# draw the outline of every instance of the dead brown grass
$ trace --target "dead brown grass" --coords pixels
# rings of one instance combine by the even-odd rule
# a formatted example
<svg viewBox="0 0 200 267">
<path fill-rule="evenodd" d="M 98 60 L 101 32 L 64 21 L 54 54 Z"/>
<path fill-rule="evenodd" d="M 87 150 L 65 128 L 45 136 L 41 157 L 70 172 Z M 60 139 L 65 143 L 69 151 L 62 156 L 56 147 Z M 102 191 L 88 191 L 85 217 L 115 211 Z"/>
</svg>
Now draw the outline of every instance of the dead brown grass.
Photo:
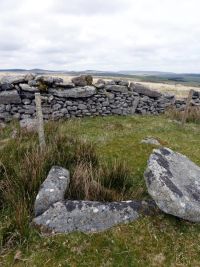
<svg viewBox="0 0 200 267">
<path fill-rule="evenodd" d="M 114 161 L 110 164 L 97 165 L 95 166 L 90 163 L 83 161 L 85 162 L 79 162 L 75 167 L 68 192 L 66 193 L 66 197 L 70 199 L 78 199 L 96 201 L 119 201 L 124 199 L 126 194 L 132 185 L 129 178 L 130 178 L 131 174 L 130 170 L 127 166 L 125 162 Z"/>
<path fill-rule="evenodd" d="M 188 111 L 188 115 L 186 121 L 187 122 L 200 123 L 200 107 L 190 106 Z M 182 121 L 183 116 L 184 112 L 184 109 L 181 109 L 181 110 L 174 107 L 172 107 L 166 111 L 166 114 L 169 118 L 173 120 Z"/>
</svg>

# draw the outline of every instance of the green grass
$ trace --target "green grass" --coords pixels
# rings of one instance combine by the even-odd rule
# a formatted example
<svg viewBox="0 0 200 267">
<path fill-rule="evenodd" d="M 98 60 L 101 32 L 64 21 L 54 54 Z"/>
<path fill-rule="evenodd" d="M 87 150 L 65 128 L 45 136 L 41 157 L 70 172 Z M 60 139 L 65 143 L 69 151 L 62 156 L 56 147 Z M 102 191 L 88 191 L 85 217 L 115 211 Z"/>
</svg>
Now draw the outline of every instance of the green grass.
<svg viewBox="0 0 200 267">
<path fill-rule="evenodd" d="M 105 232 L 96 234 L 89 234 L 75 233 L 50 237 L 43 237 L 28 225 L 22 225 L 24 236 L 16 237 L 20 234 L 13 223 L 13 213 L 8 209 L 0 209 L 0 235 L 6 234 L 10 237 L 8 230 L 16 235 L 15 240 L 1 247 L 0 260 L 0 266 L 51 266 L 177 266 L 200 266 L 200 225 L 191 223 L 163 214 L 153 217 L 145 217 L 135 222 L 125 225 L 119 225 Z M 150 117 L 136 116 L 132 117 L 115 117 L 75 119 L 46 126 L 47 141 L 53 145 L 53 140 L 58 135 L 69 138 L 74 137 L 96 144 L 98 156 L 101 162 L 112 164 L 113 160 L 125 161 L 131 170 L 132 184 L 132 192 L 130 197 L 138 199 L 149 198 L 143 177 L 149 155 L 154 147 L 150 145 L 140 143 L 142 139 L 148 136 L 152 136 L 159 139 L 162 144 L 186 155 L 196 163 L 200 165 L 200 125 L 189 123 L 183 128 L 177 123 L 170 120 L 163 116 L 159 117 L 149 116 Z M 37 135 L 20 133 L 18 138 L 9 142 L 2 150 L 0 147 L 0 158 L 8 161 L 7 166 L 16 172 L 23 171 L 20 159 L 31 145 L 37 147 Z M 45 158 L 41 157 L 41 161 L 44 161 L 43 170 L 36 175 L 41 175 L 41 181 L 45 178 L 51 164 L 58 162 L 65 166 L 70 165 L 70 157 L 66 156 L 67 160 L 55 154 L 50 157 L 52 161 L 45 162 Z M 0 132 L 0 140 L 8 138 L 17 124 L 13 124 Z M 14 256 L 20 251 L 19 260 L 14 261 Z M 27 218 L 31 219 L 32 214 L 22 214 Z M 67 148 L 67 145 L 60 144 L 59 149 Z M 12 162 L 18 162 L 17 166 L 12 166 Z M 39 185 L 35 185 L 34 196 Z M 32 205 L 33 199 L 27 204 Z M 32 176 L 31 171 L 28 180 Z M 69 149 L 68 154 L 72 153 Z"/>
</svg>

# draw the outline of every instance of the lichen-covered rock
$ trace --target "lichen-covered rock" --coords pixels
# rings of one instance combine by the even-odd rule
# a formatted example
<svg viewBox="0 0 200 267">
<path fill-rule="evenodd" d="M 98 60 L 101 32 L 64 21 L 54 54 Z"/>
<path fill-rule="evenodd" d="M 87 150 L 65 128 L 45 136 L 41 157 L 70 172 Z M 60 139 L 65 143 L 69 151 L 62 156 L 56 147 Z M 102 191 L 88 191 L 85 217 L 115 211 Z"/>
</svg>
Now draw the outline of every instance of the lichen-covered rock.
<svg viewBox="0 0 200 267">
<path fill-rule="evenodd" d="M 17 76 L 5 76 L 1 78 L 0 83 L 3 84 L 17 84 L 26 82 L 26 80 L 25 75 L 19 75 Z"/>
<path fill-rule="evenodd" d="M 14 85 L 12 84 L 7 83 L 1 84 L 0 82 L 0 91 L 5 91 L 14 89 Z"/>
<path fill-rule="evenodd" d="M 141 141 L 141 143 L 148 144 L 152 145 L 159 146 L 161 145 L 159 141 L 153 137 L 147 137 Z"/>
<path fill-rule="evenodd" d="M 35 79 L 36 75 L 33 73 L 28 73 L 25 75 L 25 79 L 27 83 L 28 82 Z"/>
<path fill-rule="evenodd" d="M 66 82 L 62 81 L 64 82 L 58 82 L 60 83 L 56 82 L 55 85 L 55 87 L 66 88 L 71 89 L 69 88 L 74 88 L 75 87 L 74 83 L 70 82 Z"/>
<path fill-rule="evenodd" d="M 113 80 L 108 80 L 110 81 L 106 81 L 105 84 L 108 85 L 116 85 L 116 82 Z"/>
<path fill-rule="evenodd" d="M 33 92 L 31 93 L 39 92 L 39 90 L 35 87 L 33 87 L 27 84 L 19 84 L 19 88 L 20 87 L 22 91 Z"/>
<path fill-rule="evenodd" d="M 50 89 L 49 92 L 53 94 L 54 96 L 66 98 L 81 98 L 90 97 L 96 93 L 96 88 L 92 86 L 85 86 L 83 87 L 79 87 L 73 88 L 69 90 Z"/>
<path fill-rule="evenodd" d="M 41 214 L 47 210 L 52 204 L 59 201 L 63 201 L 64 199 L 65 192 L 68 187 L 69 183 L 69 171 L 63 168 L 57 166 L 53 166 L 50 171 L 46 179 L 41 186 L 38 195 L 37 195 L 34 207 L 34 212 L 36 216 L 40 215 Z"/>
<path fill-rule="evenodd" d="M 96 83 L 99 84 L 104 84 L 104 86 L 106 82 L 104 81 L 106 80 L 101 79 L 98 79 Z"/>
<path fill-rule="evenodd" d="M 0 104 L 19 104 L 21 103 L 21 99 L 17 91 L 18 90 L 10 90 L 8 91 L 4 91 L 0 92 Z"/>
<path fill-rule="evenodd" d="M 155 207 L 154 203 L 150 202 L 142 201 L 127 201 L 106 203 L 93 201 L 75 201 L 67 200 L 60 202 L 54 203 L 50 208 L 38 217 L 34 218 L 33 223 L 39 226 L 45 230 L 47 230 L 53 233 L 67 233 L 75 231 L 88 232 L 97 232 L 105 230 L 111 227 L 120 223 L 125 223 L 133 221 L 139 218 L 140 214 L 150 214 L 155 212 Z"/>
<path fill-rule="evenodd" d="M 105 88 L 107 91 L 112 91 L 116 92 L 127 93 L 128 92 L 128 88 L 126 86 L 116 85 L 106 85 Z"/>
<path fill-rule="evenodd" d="M 137 83 L 131 83 L 130 85 L 130 89 L 133 91 L 139 93 L 137 94 L 141 94 L 152 98 L 158 98 L 162 96 L 162 94 L 156 91 L 150 90 L 150 89 L 146 87 L 141 84 Z"/>
<path fill-rule="evenodd" d="M 82 76 L 72 78 L 72 82 L 76 85 L 74 86 L 81 86 L 79 87 L 86 86 L 91 86 L 93 82 L 93 77 L 90 75 L 80 75 Z"/>
<path fill-rule="evenodd" d="M 160 209 L 165 212 L 184 219 L 195 222 L 200 222 L 200 167 L 195 164 L 185 156 L 179 153 L 173 152 L 171 149 L 165 148 L 154 150 L 154 151 L 151 155 L 148 162 L 148 166 L 144 176 L 145 176 L 146 183 L 149 193 L 155 201 Z"/>
<path fill-rule="evenodd" d="M 23 130 L 24 129 L 29 132 L 36 132 L 37 130 L 37 120 L 35 119 L 29 118 L 24 119 L 20 120 L 20 126 Z"/>
<path fill-rule="evenodd" d="M 98 79 L 96 83 L 93 85 L 98 89 L 103 89 L 105 86 L 105 81 L 101 79 Z"/>
<path fill-rule="evenodd" d="M 55 77 L 49 76 L 39 75 L 35 77 L 35 81 L 38 82 L 48 85 L 51 85 L 55 83 L 61 83 L 64 81 L 62 80 L 64 79 Z"/>
<path fill-rule="evenodd" d="M 131 112 L 131 114 L 135 114 L 137 108 L 139 103 L 140 99 L 139 97 L 135 97 L 135 98 L 132 103 Z"/>
<path fill-rule="evenodd" d="M 127 86 L 128 88 L 129 82 L 128 81 L 119 79 L 114 80 L 115 84 L 118 85 L 123 86 Z"/>
</svg>

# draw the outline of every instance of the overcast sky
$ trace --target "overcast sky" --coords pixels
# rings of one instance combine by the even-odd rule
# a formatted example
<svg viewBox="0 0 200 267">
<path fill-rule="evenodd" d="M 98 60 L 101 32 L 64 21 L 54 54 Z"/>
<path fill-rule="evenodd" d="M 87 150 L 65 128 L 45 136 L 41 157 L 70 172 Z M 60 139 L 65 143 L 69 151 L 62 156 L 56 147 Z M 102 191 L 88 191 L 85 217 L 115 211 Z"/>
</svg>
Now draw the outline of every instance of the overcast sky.
<svg viewBox="0 0 200 267">
<path fill-rule="evenodd" d="M 194 0 L 0 0 L 0 68 L 39 68 L 57 70 L 84 70 L 88 69 L 109 70 L 150 70 L 180 72 L 200 72 L 200 0 Z"/>
</svg>

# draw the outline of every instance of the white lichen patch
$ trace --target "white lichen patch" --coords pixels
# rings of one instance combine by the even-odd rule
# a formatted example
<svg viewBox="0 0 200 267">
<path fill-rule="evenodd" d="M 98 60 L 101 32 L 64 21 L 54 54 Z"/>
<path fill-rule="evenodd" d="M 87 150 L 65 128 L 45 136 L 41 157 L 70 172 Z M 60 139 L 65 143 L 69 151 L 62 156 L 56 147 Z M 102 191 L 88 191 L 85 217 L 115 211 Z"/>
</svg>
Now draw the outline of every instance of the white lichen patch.
<svg viewBox="0 0 200 267">
<path fill-rule="evenodd" d="M 49 189 L 50 192 L 54 192 L 56 190 L 52 189 Z"/>
<path fill-rule="evenodd" d="M 180 203 L 181 207 L 185 208 L 184 207 L 187 205 L 185 203 L 181 202 Z"/>
<path fill-rule="evenodd" d="M 47 192 L 51 192 L 51 193 L 55 191 L 55 189 L 50 189 L 48 188 L 44 190 Z"/>
<path fill-rule="evenodd" d="M 60 180 L 65 179 L 67 178 L 64 176 L 60 176 L 59 179 L 62 179 Z"/>
<path fill-rule="evenodd" d="M 93 208 L 93 212 L 96 213 L 100 212 L 99 211 L 99 209 L 97 208 Z"/>
</svg>

